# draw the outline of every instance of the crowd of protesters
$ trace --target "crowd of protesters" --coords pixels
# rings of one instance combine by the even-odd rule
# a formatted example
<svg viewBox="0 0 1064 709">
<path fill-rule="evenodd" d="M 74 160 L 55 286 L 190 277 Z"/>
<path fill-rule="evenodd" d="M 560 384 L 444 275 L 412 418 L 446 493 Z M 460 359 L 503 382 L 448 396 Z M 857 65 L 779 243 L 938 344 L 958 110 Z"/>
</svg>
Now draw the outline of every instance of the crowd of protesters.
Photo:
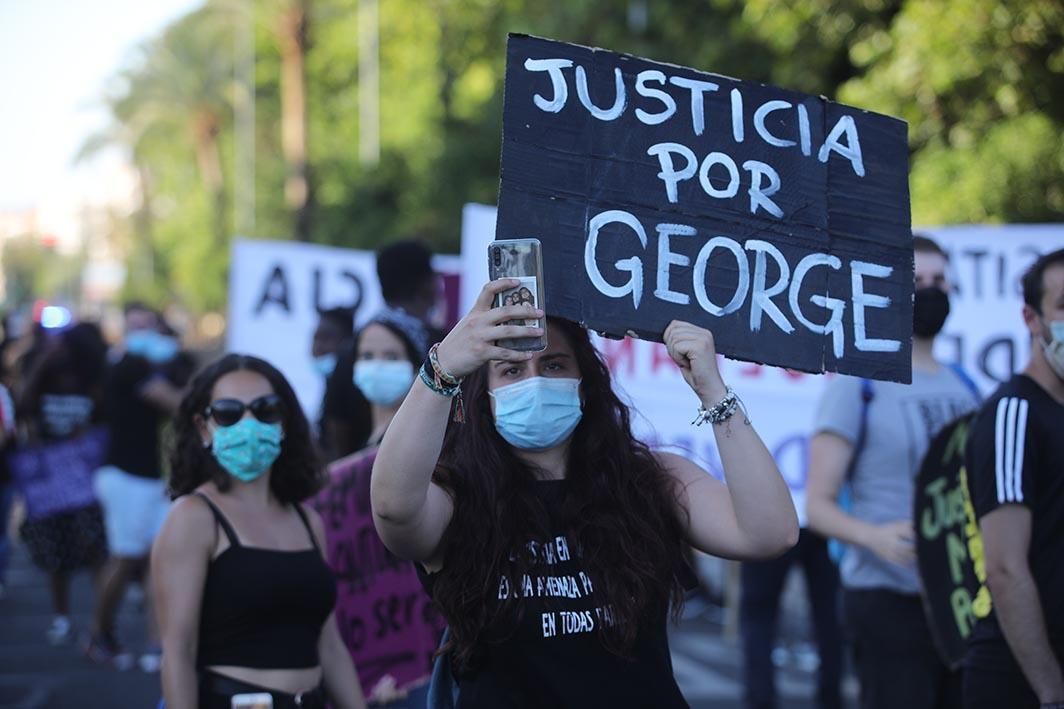
<svg viewBox="0 0 1064 709">
<path fill-rule="evenodd" d="M 119 669 L 159 670 L 167 707 L 231 707 L 235 696 L 268 693 L 275 707 L 686 707 L 673 674 L 666 629 L 694 584 L 691 549 L 741 561 L 740 617 L 746 706 L 780 707 L 773 676 L 782 589 L 793 564 L 805 570 L 819 663 L 816 701 L 826 709 L 841 707 L 847 657 L 859 684 L 860 706 L 869 708 L 1064 707 L 1064 410 L 1064 250 L 1041 256 L 1023 278 L 1023 319 L 1032 342 L 1030 363 L 984 402 L 964 371 L 936 360 L 932 349 L 951 309 L 948 255 L 932 240 L 916 236 L 912 385 L 833 377 L 811 417 L 807 506 L 798 510 L 738 396 L 720 376 L 712 332 L 677 320 L 663 334 L 666 350 L 697 399 L 697 420 L 721 452 L 723 483 L 684 457 L 652 451 L 632 435 L 629 410 L 614 393 L 609 371 L 584 329 L 517 300 L 496 305 L 497 295 L 519 284 L 508 278 L 486 284 L 473 308 L 447 332 L 440 327 L 441 287 L 428 248 L 411 240 L 381 249 L 377 266 L 385 307 L 373 314 L 338 308 L 322 311 L 306 356 L 324 380 L 324 400 L 309 421 L 285 376 L 267 361 L 237 353 L 197 363 L 160 313 L 140 303 L 126 306 L 123 338 L 109 346 L 99 327 L 88 321 L 49 328 L 37 322 L 0 349 L 0 599 L 12 540 L 7 533 L 16 498 L 22 499 L 18 537 L 49 582 L 54 618 L 41 632 L 54 644 L 79 642 L 90 660 Z M 960 416 L 973 416 L 966 461 L 971 498 L 980 524 L 993 611 L 974 628 L 965 667 L 954 670 L 939 657 L 921 598 L 925 586 L 914 564 L 913 480 L 935 434 Z M 116 611 L 132 585 L 146 589 L 149 643 L 130 653 L 115 628 Z M 78 633 L 70 616 L 70 577 L 83 569 L 94 576 L 95 604 L 90 623 Z M 63 494 L 26 483 L 25 466 L 59 461 L 74 461 L 62 470 Z M 496 342 L 548 334 L 541 353 L 506 349 Z M 837 562 L 828 542 L 844 545 Z"/>
</svg>

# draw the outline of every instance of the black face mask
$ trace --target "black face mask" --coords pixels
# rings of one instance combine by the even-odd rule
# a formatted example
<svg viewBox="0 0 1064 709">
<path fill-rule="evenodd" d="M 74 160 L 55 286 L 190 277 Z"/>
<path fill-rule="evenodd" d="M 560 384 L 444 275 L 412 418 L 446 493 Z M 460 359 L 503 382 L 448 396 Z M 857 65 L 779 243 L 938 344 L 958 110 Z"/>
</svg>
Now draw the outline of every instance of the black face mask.
<svg viewBox="0 0 1064 709">
<path fill-rule="evenodd" d="M 950 312 L 950 304 L 948 295 L 940 289 L 932 286 L 915 290 L 913 335 L 917 337 L 926 338 L 934 337 L 940 332 Z"/>
</svg>

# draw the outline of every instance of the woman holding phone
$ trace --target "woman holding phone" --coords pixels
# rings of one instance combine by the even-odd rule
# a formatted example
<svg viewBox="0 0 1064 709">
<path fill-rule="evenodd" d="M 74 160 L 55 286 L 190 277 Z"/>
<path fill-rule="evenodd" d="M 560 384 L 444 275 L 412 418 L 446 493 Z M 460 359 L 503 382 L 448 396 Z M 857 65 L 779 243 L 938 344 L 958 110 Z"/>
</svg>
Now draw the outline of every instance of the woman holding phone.
<svg viewBox="0 0 1064 709">
<path fill-rule="evenodd" d="M 686 707 L 673 677 L 666 633 L 666 617 L 682 603 L 688 544 L 716 556 L 759 559 L 780 554 L 795 543 L 799 529 L 790 496 L 776 465 L 718 371 L 711 332 L 674 320 L 663 333 L 667 350 L 700 402 L 696 421 L 710 423 L 723 463 L 727 487 L 684 457 L 651 451 L 631 435 L 628 410 L 612 390 L 609 373 L 583 328 L 561 319 L 547 319 L 549 345 L 541 352 L 521 352 L 494 345 L 499 339 L 542 336 L 541 328 L 504 325 L 507 321 L 542 318 L 546 314 L 527 304 L 491 308 L 495 295 L 518 285 L 514 278 L 487 283 L 472 310 L 434 350 L 381 442 L 371 481 L 372 510 L 380 536 L 395 554 L 419 562 L 425 585 L 446 616 L 452 637 L 446 649 L 459 684 L 458 707 Z M 464 412 L 464 423 L 448 423 L 452 409 Z"/>
<path fill-rule="evenodd" d="M 231 709 L 259 695 L 275 709 L 290 707 L 325 707 L 326 697 L 334 707 L 365 707 L 355 670 L 339 635 L 333 613 L 336 595 L 335 579 L 322 554 L 324 535 L 320 516 L 301 503 L 318 489 L 323 479 L 313 454 L 308 425 L 290 385 L 272 365 L 253 357 L 230 354 L 196 376 L 175 421 L 176 444 L 172 462 L 171 491 L 176 500 L 152 551 L 152 581 L 163 645 L 162 682 L 167 709 Z"/>
</svg>

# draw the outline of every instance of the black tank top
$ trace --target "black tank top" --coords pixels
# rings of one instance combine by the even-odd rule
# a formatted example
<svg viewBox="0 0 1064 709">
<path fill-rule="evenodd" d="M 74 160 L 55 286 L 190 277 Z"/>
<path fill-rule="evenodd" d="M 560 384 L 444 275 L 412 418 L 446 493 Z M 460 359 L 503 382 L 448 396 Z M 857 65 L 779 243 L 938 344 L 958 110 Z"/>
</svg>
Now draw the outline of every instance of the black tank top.
<svg viewBox="0 0 1064 709">
<path fill-rule="evenodd" d="M 335 605 L 336 595 L 335 577 L 323 558 L 303 510 L 297 503 L 295 508 L 308 531 L 313 548 L 297 551 L 284 551 L 242 546 L 230 523 L 206 495 L 196 492 L 208 505 L 231 545 L 209 564 L 202 599 L 197 667 L 230 666 L 264 669 L 299 669 L 319 666 L 318 643 L 322 627 Z"/>
</svg>

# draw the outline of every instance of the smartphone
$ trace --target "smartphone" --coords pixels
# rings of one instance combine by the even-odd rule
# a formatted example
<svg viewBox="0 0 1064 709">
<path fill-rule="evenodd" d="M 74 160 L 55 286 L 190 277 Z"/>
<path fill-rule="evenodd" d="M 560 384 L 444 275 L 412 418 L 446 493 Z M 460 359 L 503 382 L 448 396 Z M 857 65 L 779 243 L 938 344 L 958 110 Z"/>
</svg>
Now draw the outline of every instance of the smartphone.
<svg viewBox="0 0 1064 709">
<path fill-rule="evenodd" d="M 518 279 L 519 285 L 496 295 L 494 306 L 529 304 L 545 311 L 545 298 L 541 246 L 537 238 L 492 241 L 488 249 L 490 281 L 505 278 Z M 545 328 L 541 337 L 515 338 L 506 338 L 496 341 L 496 346 L 519 351 L 543 351 L 547 345 L 545 323 L 538 319 L 508 321 L 504 324 Z"/>
<path fill-rule="evenodd" d="M 231 696 L 231 709 L 273 709 L 273 700 L 271 694 L 267 693 L 244 693 Z"/>
</svg>

